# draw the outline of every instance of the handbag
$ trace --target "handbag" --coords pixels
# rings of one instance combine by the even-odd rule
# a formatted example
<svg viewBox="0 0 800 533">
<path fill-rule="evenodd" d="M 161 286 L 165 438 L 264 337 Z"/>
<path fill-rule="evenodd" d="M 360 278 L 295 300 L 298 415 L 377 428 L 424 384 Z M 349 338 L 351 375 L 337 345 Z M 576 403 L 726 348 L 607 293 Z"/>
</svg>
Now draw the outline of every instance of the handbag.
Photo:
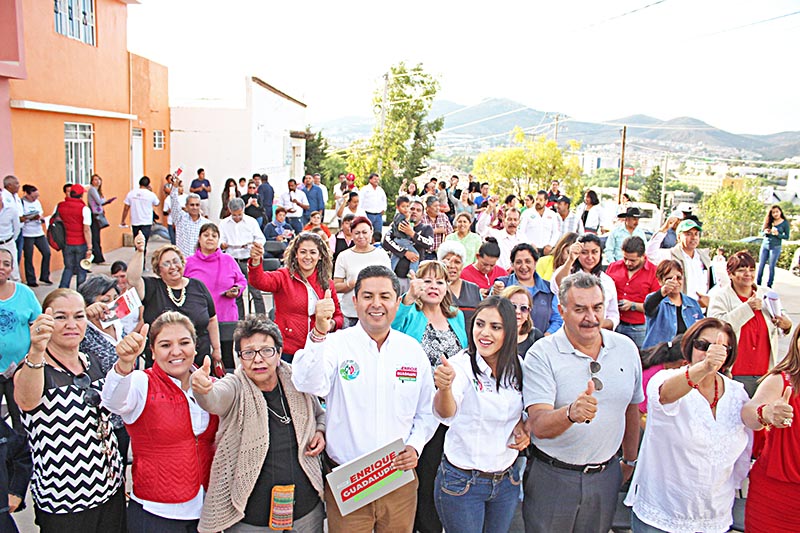
<svg viewBox="0 0 800 533">
<path fill-rule="evenodd" d="M 98 213 L 94 215 L 97 221 L 99 228 L 102 229 L 109 226 L 110 224 L 106 217 L 104 213 Z"/>
</svg>

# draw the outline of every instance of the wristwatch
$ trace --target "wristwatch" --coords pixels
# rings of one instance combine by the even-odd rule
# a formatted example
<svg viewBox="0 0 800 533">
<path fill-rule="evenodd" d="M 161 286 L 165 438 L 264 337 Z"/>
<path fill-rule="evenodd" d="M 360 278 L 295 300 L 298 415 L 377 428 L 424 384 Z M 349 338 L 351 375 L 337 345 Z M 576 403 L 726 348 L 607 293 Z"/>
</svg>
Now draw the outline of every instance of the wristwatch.
<svg viewBox="0 0 800 533">
<path fill-rule="evenodd" d="M 635 467 L 637 463 L 637 460 L 627 460 L 623 458 L 622 457 L 621 462 L 624 464 L 631 467 Z"/>
<path fill-rule="evenodd" d="M 634 303 L 631 304 L 631 309 L 632 311 L 636 311 L 636 304 Z"/>
</svg>

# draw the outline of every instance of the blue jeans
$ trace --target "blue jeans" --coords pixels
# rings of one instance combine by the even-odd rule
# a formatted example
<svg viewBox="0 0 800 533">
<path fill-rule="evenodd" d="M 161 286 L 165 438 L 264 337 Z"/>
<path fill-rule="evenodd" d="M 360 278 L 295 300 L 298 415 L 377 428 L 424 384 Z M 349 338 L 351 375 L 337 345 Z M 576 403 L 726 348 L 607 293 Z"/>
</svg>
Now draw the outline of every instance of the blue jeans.
<svg viewBox="0 0 800 533">
<path fill-rule="evenodd" d="M 291 226 L 294 231 L 295 235 L 299 235 L 303 230 L 303 224 L 300 217 L 286 217 L 286 222 Z"/>
<path fill-rule="evenodd" d="M 373 231 L 381 231 L 383 224 L 383 215 L 380 213 L 367 213 L 367 217 L 371 222 L 373 227 Z"/>
<path fill-rule="evenodd" d="M 767 284 L 767 286 L 771 288 L 773 286 L 775 274 L 776 265 L 781 253 L 782 247 L 770 248 L 762 245 L 759 256 L 759 261 L 757 275 L 757 284 L 761 285 L 765 265 L 769 260 L 769 278 Z"/>
<path fill-rule="evenodd" d="M 87 276 L 87 272 L 80 267 L 80 261 L 85 258 L 88 247 L 85 243 L 81 245 L 66 245 L 62 251 L 64 262 L 64 268 L 61 279 L 59 284 L 59 288 L 69 288 L 73 274 L 77 276 L 76 288 L 81 286 Z"/>
<path fill-rule="evenodd" d="M 513 469 L 498 481 L 482 477 L 456 468 L 443 458 L 435 480 L 434 493 L 435 505 L 446 533 L 505 532 L 509 530 L 518 503 L 521 480 L 517 470 Z"/>
<path fill-rule="evenodd" d="M 646 328 L 646 324 L 637 325 L 633 325 L 620 323 L 616 329 L 617 332 L 626 336 L 632 340 L 640 350 L 645 338 Z"/>
<path fill-rule="evenodd" d="M 409 251 L 416 253 L 418 253 L 414 247 L 414 243 L 411 239 L 407 238 L 399 238 L 393 240 L 397 245 L 405 248 Z M 393 252 L 390 256 L 391 269 L 394 271 L 401 257 L 396 255 Z M 417 271 L 419 265 L 419 261 L 414 262 L 410 262 L 409 271 Z"/>
</svg>

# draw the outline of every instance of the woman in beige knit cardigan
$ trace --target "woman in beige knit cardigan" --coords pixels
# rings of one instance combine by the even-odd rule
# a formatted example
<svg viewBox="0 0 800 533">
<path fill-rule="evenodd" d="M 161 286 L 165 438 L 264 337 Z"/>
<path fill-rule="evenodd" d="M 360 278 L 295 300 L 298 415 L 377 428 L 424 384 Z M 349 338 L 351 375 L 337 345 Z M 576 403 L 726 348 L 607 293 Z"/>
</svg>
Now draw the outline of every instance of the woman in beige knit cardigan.
<svg viewBox="0 0 800 533">
<path fill-rule="evenodd" d="M 325 416 L 317 398 L 297 391 L 291 382 L 291 366 L 281 360 L 282 338 L 278 327 L 262 315 L 254 315 L 240 321 L 234 334 L 234 343 L 242 365 L 232 373 L 213 383 L 209 377 L 210 361 L 207 357 L 204 365 L 192 375 L 192 387 L 198 404 L 204 409 L 220 417 L 217 448 L 212 465 L 210 482 L 197 531 L 210 533 L 220 531 L 246 533 L 284 529 L 300 532 L 323 532 L 323 480 L 319 455 L 324 449 Z"/>
</svg>

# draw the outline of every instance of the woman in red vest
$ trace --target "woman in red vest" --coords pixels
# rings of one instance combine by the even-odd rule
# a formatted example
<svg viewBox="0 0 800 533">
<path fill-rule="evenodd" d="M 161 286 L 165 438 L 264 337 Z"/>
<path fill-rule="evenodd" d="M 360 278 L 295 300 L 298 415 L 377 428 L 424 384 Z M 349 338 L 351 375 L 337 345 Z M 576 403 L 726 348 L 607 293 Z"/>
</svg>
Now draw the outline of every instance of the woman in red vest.
<svg viewBox="0 0 800 533">
<path fill-rule="evenodd" d="M 151 531 L 184 533 L 196 530 L 209 478 L 210 468 L 215 449 L 214 440 L 219 418 L 204 411 L 196 403 L 190 386 L 195 354 L 196 335 L 192 322 L 183 314 L 170 310 L 158 317 L 151 326 L 146 325 L 122 339 L 117 348 L 119 359 L 109 373 L 102 393 L 103 403 L 111 412 L 121 415 L 130 436 L 134 459 L 132 470 L 133 488 L 128 509 L 128 530 L 132 533 Z M 154 361 L 153 367 L 143 371 L 134 370 L 136 359 L 144 351 L 149 327 L 150 344 Z"/>
</svg>

